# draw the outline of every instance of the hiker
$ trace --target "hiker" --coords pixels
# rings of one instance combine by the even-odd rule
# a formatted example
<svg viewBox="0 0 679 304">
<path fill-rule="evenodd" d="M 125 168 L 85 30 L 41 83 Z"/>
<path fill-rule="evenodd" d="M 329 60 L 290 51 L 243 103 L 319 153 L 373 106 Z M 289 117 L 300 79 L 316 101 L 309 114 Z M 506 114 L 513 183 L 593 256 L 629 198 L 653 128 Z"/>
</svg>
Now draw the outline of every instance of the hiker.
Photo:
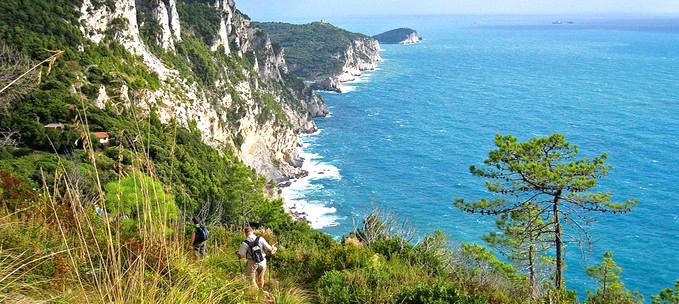
<svg viewBox="0 0 679 304">
<path fill-rule="evenodd" d="M 200 224 L 201 220 L 199 216 L 194 216 L 192 220 L 195 226 L 192 234 L 190 243 L 192 244 L 193 248 L 193 252 L 196 259 L 200 259 L 202 257 L 207 257 L 206 250 L 206 245 L 207 239 L 209 235 L 209 232 L 205 226 Z"/>
<path fill-rule="evenodd" d="M 94 209 L 97 214 L 103 218 L 107 217 L 106 216 L 103 209 L 101 208 L 100 207 L 98 203 L 94 203 Z"/>
<path fill-rule="evenodd" d="M 255 288 L 262 288 L 264 285 L 264 274 L 267 268 L 266 256 L 263 251 L 263 248 L 272 254 L 276 253 L 277 249 L 275 246 L 271 246 L 263 237 L 255 235 L 253 229 L 249 226 L 245 228 L 246 240 L 241 245 L 239 249 L 235 253 L 240 259 L 247 258 L 246 274 Z M 255 273 L 257 276 L 257 280 L 255 280 Z"/>
<path fill-rule="evenodd" d="M 129 216 L 123 213 L 119 213 L 116 217 L 112 218 L 114 219 L 110 222 L 114 224 L 124 219 L 129 219 Z"/>
</svg>

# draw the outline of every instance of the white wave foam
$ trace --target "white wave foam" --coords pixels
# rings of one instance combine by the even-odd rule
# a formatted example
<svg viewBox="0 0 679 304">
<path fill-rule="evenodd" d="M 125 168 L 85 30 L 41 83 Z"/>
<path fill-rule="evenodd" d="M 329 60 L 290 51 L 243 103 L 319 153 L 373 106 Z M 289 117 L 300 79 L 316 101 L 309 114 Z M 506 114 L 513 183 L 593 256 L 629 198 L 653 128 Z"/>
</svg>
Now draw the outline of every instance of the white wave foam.
<svg viewBox="0 0 679 304">
<path fill-rule="evenodd" d="M 357 87 L 353 86 L 342 84 L 341 86 L 340 84 L 340 89 L 341 93 L 348 93 L 352 92 L 356 90 L 356 88 Z"/>
<path fill-rule="evenodd" d="M 370 72 L 366 72 L 359 76 L 357 77 L 353 80 L 345 82 L 345 83 L 350 84 L 363 83 L 370 82 L 370 77 L 371 79 L 372 73 Z"/>
<path fill-rule="evenodd" d="M 282 189 L 282 196 L 287 207 L 293 212 L 303 214 L 314 229 L 318 229 L 337 225 L 336 208 L 330 206 L 333 201 L 321 201 L 310 198 L 311 194 L 317 197 L 330 197 L 330 194 L 324 189 L 323 185 L 313 182 L 322 179 L 341 180 L 340 169 L 324 161 L 322 156 L 318 154 L 305 151 L 314 141 L 314 135 L 318 134 L 322 131 L 320 130 L 310 136 L 306 135 L 301 137 L 303 147 L 299 149 L 299 155 L 305 159 L 301 168 L 308 172 L 308 176 L 301 178 L 292 180 L 289 186 Z"/>
</svg>

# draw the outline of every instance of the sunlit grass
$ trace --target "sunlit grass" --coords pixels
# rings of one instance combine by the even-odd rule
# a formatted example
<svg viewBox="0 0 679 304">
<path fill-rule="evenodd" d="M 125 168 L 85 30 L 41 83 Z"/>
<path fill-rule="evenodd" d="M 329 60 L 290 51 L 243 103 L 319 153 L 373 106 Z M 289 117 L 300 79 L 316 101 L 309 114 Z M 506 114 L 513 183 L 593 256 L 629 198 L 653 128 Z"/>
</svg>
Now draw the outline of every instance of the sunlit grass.
<svg viewBox="0 0 679 304">
<path fill-rule="evenodd" d="M 99 189 L 83 189 L 71 167 L 60 161 L 59 167 L 49 179 L 43 175 L 43 188 L 38 199 L 28 202 L 29 207 L 12 212 L 5 208 L 0 209 L 0 302 L 15 303 L 52 302 L 77 303 L 232 303 L 245 301 L 248 286 L 241 281 L 233 265 L 220 272 L 211 270 L 209 261 L 198 261 L 194 259 L 184 234 L 184 220 L 175 220 L 163 201 L 167 196 L 158 195 L 156 187 L 151 187 L 148 180 L 141 178 L 133 180 L 138 186 L 136 216 L 130 215 L 128 219 L 117 219 L 115 214 L 98 215 L 94 210 L 94 204 L 105 206 L 103 191 L 98 176 L 94 178 Z M 143 172 L 156 182 L 153 170 L 142 151 L 134 151 L 135 158 L 128 172 Z M 86 151 L 96 171 L 96 163 L 88 132 L 83 132 Z M 223 259 L 227 255 L 216 252 L 215 256 Z M 47 184 L 46 180 L 53 180 L 54 184 Z M 120 172 L 120 178 L 126 173 Z"/>
<path fill-rule="evenodd" d="M 287 278 L 280 281 L 274 280 L 270 282 L 268 287 L 269 299 L 271 303 L 280 304 L 294 304 L 313 303 L 314 298 L 313 294 L 299 285 L 290 278 Z"/>
</svg>

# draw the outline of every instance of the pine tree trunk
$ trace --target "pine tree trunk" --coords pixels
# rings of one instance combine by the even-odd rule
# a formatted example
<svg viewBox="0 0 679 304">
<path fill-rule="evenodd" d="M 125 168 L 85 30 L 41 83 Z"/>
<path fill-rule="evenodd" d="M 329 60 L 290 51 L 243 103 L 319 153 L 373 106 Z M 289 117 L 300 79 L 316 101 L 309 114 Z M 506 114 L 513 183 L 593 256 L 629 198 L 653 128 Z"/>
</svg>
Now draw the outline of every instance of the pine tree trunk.
<svg viewBox="0 0 679 304">
<path fill-rule="evenodd" d="M 533 256 L 533 253 L 534 247 L 532 243 L 529 247 L 528 259 L 529 263 L 529 282 L 531 290 L 531 294 L 534 299 L 537 295 L 536 284 L 536 277 L 535 279 L 536 274 Z"/>
<path fill-rule="evenodd" d="M 531 245 L 529 248 L 529 253 L 528 257 L 529 265 L 529 282 L 532 290 L 536 289 L 535 288 L 535 280 L 536 282 L 535 275 L 535 267 L 533 259 L 533 251 L 534 247 L 531 243 Z"/>
<path fill-rule="evenodd" d="M 562 191 L 560 190 L 556 193 L 553 204 L 553 208 L 555 228 L 555 237 L 556 259 L 555 288 L 559 289 L 563 289 L 563 280 L 562 276 L 563 272 L 563 253 L 562 255 L 563 246 L 562 233 L 560 220 L 559 215 L 559 202 Z"/>
</svg>

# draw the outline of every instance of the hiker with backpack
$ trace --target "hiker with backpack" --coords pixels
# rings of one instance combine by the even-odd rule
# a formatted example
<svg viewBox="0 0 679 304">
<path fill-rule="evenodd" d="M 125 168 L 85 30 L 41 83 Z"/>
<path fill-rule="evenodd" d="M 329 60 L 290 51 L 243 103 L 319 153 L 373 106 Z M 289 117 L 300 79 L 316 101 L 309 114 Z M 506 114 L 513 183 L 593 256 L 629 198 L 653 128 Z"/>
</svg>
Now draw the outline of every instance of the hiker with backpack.
<svg viewBox="0 0 679 304">
<path fill-rule="evenodd" d="M 263 237 L 255 235 L 253 229 L 250 227 L 246 227 L 245 230 L 246 239 L 242 243 L 239 249 L 235 253 L 240 259 L 247 258 L 246 275 L 251 280 L 252 284 L 255 288 L 262 288 L 264 285 L 264 274 L 267 268 L 267 263 L 266 256 L 263 250 L 267 250 L 272 254 L 276 253 L 277 249 L 275 246 L 271 246 Z M 257 276 L 255 281 L 255 275 Z"/>
<path fill-rule="evenodd" d="M 195 226 L 191 238 L 191 243 L 193 247 L 194 256 L 198 259 L 202 257 L 207 257 L 206 250 L 206 243 L 209 236 L 209 230 L 203 225 L 201 225 L 201 220 L 199 216 L 193 217 L 193 222 Z"/>
</svg>

